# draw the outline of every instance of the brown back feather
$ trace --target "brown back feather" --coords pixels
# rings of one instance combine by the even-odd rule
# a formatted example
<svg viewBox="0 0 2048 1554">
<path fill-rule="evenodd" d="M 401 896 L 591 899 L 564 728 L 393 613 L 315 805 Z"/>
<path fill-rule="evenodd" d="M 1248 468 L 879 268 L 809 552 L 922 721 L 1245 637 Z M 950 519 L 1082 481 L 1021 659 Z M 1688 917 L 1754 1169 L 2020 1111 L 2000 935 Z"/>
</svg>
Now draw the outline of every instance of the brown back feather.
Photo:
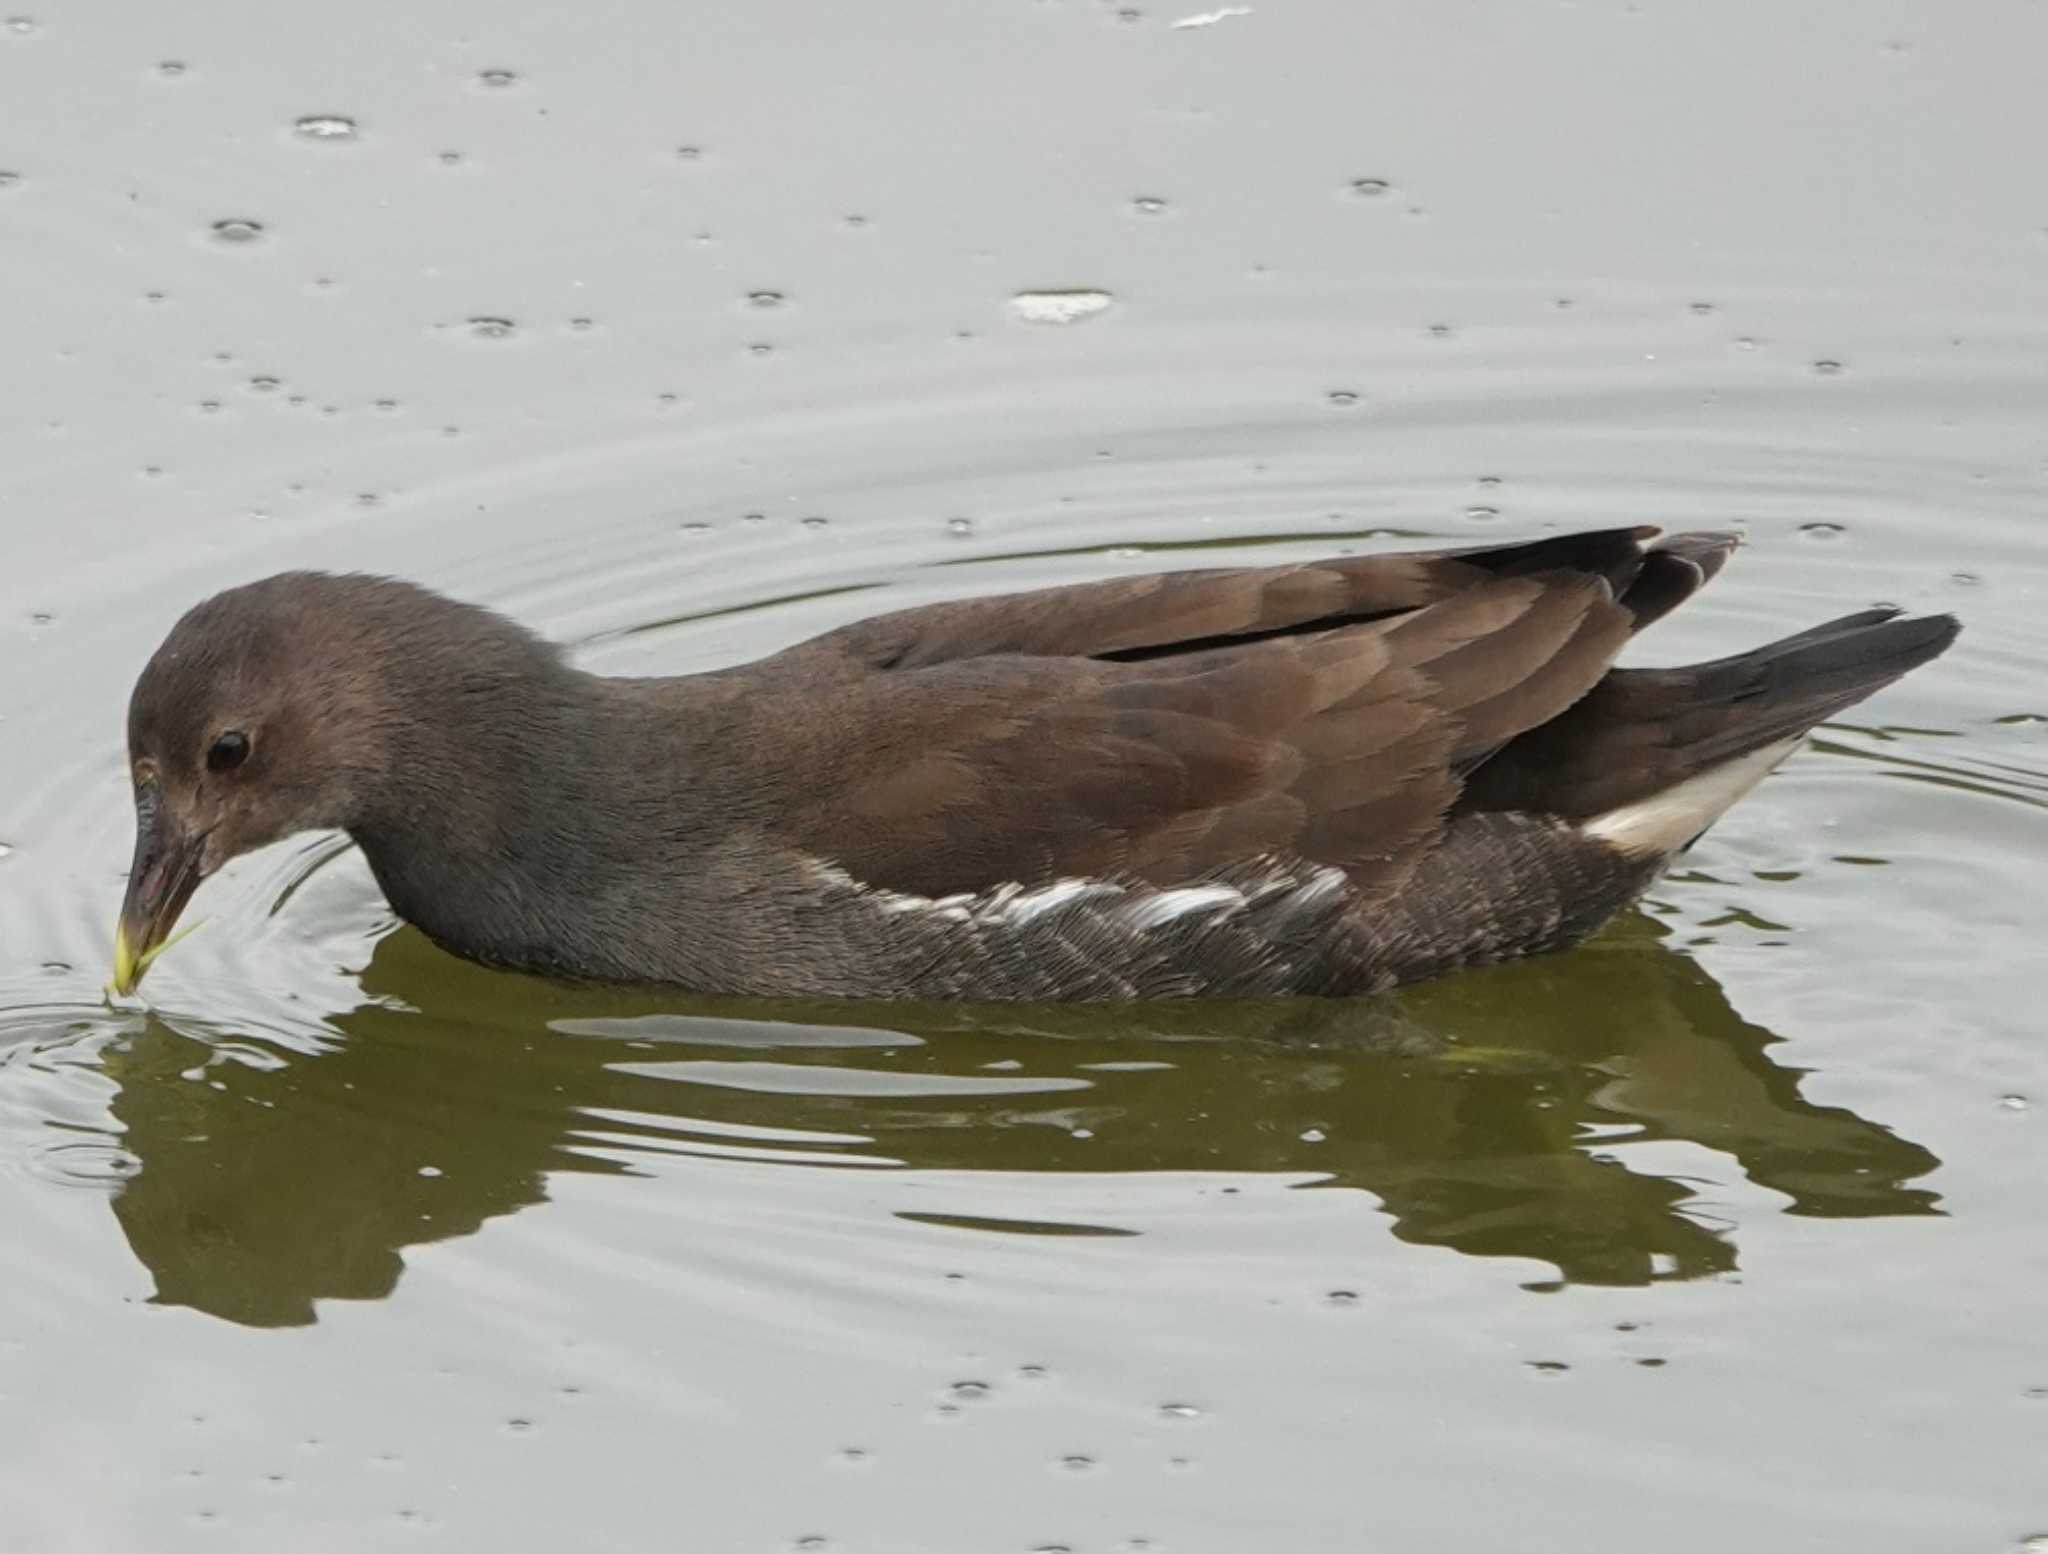
<svg viewBox="0 0 2048 1554">
<path fill-rule="evenodd" d="M 1341 867 L 1368 900 L 1395 891 L 1440 839 L 1466 770 L 1575 703 L 1597 684 L 1638 620 L 1704 571 L 1684 558 L 1643 549 L 1649 531 L 1617 529 L 1489 550 L 1352 558 L 1300 567 L 1172 574 L 921 608 L 854 624 L 780 656 L 813 686 L 828 657 L 842 685 L 831 728 L 803 730 L 811 768 L 835 773 L 829 793 L 795 796 L 773 828 L 782 840 L 827 857 L 872 885 L 929 896 L 1070 876 L 1114 874 L 1164 885 L 1199 878 L 1263 853 Z"/>
</svg>

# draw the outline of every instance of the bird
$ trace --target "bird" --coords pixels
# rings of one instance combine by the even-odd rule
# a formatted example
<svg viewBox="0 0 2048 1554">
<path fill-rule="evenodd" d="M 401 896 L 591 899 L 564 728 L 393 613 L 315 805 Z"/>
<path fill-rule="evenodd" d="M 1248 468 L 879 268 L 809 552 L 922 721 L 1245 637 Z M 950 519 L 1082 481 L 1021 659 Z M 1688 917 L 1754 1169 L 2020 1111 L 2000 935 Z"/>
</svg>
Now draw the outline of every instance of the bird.
<svg viewBox="0 0 2048 1554">
<path fill-rule="evenodd" d="M 395 913 L 454 956 L 547 978 L 778 998 L 1016 1002 L 1354 995 L 1581 942 L 1622 909 L 1819 724 L 1943 652 L 1961 629 L 1953 617 L 1867 608 L 1740 654 L 1679 668 L 1616 667 L 1621 648 L 1722 570 L 1737 535 L 1631 525 L 1506 543 L 1134 576 L 918 606 L 857 621 L 739 667 L 676 677 L 606 677 L 574 667 L 560 648 L 501 614 L 386 576 L 289 571 L 214 594 L 179 618 L 135 682 L 126 729 L 138 834 L 117 929 L 111 992 L 132 994 L 199 884 L 235 856 L 304 830 L 345 830 Z"/>
</svg>

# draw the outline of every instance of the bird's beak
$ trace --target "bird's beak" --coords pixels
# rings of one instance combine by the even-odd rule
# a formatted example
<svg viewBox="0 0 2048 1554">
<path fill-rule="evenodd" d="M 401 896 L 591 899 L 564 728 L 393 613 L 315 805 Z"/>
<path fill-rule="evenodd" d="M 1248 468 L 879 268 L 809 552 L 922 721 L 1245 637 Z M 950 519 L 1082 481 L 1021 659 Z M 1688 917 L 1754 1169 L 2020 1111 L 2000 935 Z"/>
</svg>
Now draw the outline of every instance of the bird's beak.
<svg viewBox="0 0 2048 1554">
<path fill-rule="evenodd" d="M 200 879 L 204 833 L 192 834 L 165 808 L 159 788 L 150 782 L 138 790 L 135 851 L 116 933 L 112 990 L 123 997 L 131 993 L 161 950 Z"/>
</svg>

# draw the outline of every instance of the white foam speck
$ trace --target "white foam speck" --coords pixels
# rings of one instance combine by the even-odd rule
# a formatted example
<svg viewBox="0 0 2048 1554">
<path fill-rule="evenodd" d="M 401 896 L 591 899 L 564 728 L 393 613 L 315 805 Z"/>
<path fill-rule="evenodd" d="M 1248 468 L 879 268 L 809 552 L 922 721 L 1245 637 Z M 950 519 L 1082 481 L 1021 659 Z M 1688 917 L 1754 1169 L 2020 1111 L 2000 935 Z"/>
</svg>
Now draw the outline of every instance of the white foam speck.
<svg viewBox="0 0 2048 1554">
<path fill-rule="evenodd" d="M 1105 312 L 1114 300 L 1109 292 L 1090 289 L 1019 292 L 1011 298 L 1011 309 L 1020 320 L 1031 323 L 1060 325 L 1078 322 Z"/>
<path fill-rule="evenodd" d="M 1210 27 L 1229 18 L 1253 15 L 1253 8 L 1248 6 L 1225 6 L 1213 11 L 1195 14 L 1178 19 L 1171 24 L 1172 29 L 1181 30 Z"/>
</svg>

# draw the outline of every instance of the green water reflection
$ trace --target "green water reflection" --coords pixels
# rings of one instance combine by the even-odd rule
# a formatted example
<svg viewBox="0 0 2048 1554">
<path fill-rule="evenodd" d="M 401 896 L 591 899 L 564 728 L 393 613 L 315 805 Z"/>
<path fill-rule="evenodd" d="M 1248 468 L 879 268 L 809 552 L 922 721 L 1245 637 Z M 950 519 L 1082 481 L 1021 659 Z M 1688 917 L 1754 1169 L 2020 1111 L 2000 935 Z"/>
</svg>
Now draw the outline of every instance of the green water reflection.
<svg viewBox="0 0 2048 1554">
<path fill-rule="evenodd" d="M 1663 947 L 1654 922 L 1636 917 L 1581 952 L 1444 981 L 1389 1002 L 1045 1011 L 712 1005 L 562 988 L 454 963 L 406 930 L 383 940 L 361 982 L 368 1002 L 331 1022 L 341 1034 L 324 1053 L 284 1048 L 256 1033 L 158 1019 L 106 1061 L 120 1088 L 112 1108 L 141 1167 L 112 1205 L 130 1246 L 155 1277 L 156 1300 L 263 1327 L 313 1322 L 319 1300 L 383 1298 L 399 1283 L 407 1247 L 474 1232 L 487 1220 L 545 1202 L 551 1172 L 631 1173 L 639 1160 L 740 1152 L 798 1169 L 1283 1173 L 1372 1194 L 1403 1240 L 1552 1264 L 1557 1282 L 1626 1285 L 1717 1274 L 1738 1265 L 1722 1184 L 1741 1177 L 1786 1196 L 1785 1212 L 1834 1217 L 1939 1213 L 1933 1193 L 1912 1185 L 1939 1161 L 1878 1123 L 1801 1097 L 1799 1072 L 1771 1060 L 1772 1034 L 1740 1017 L 1697 962 Z M 1626 1158 L 1644 1140 L 1685 1140 L 1714 1152 L 1712 1181 L 1656 1175 Z"/>
</svg>

